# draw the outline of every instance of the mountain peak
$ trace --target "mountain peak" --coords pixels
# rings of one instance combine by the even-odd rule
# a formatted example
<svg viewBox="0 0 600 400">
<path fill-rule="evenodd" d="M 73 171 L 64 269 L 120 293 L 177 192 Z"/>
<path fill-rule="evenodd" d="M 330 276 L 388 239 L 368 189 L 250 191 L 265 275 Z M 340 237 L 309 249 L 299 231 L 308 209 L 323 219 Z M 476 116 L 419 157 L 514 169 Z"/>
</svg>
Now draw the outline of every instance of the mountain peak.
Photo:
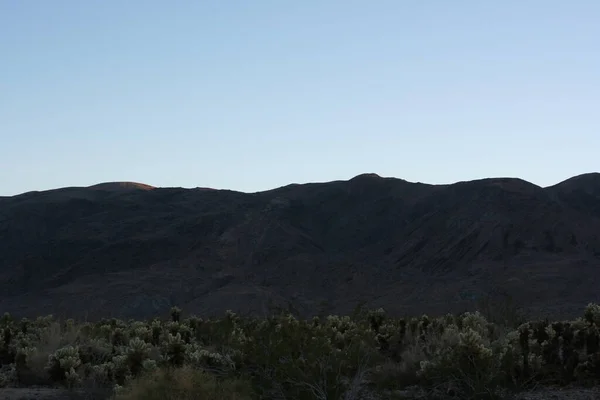
<svg viewBox="0 0 600 400">
<path fill-rule="evenodd" d="M 153 186 L 141 183 L 135 182 L 122 181 L 120 182 L 105 182 L 90 186 L 87 188 L 93 189 L 109 191 L 118 191 L 141 190 L 152 190 L 156 188 Z"/>
<path fill-rule="evenodd" d="M 379 175 L 375 173 L 362 173 L 364 174 L 360 174 L 352 178 L 351 181 L 360 180 L 365 180 L 369 179 L 373 180 L 377 179 L 381 179 L 383 178 Z"/>
</svg>

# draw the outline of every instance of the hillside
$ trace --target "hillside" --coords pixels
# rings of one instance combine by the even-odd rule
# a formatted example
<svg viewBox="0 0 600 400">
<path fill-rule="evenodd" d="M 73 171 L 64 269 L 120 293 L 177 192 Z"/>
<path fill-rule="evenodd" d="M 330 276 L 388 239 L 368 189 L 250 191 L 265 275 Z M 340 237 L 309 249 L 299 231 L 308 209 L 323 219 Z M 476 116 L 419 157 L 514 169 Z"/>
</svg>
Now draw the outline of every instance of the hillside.
<svg viewBox="0 0 600 400">
<path fill-rule="evenodd" d="M 430 185 L 364 174 L 347 181 L 294 185 L 252 194 L 223 190 L 160 188 L 134 183 L 108 183 L 85 188 L 66 188 L 0 198 L 0 310 L 29 315 L 50 314 L 92 318 L 101 316 L 146 317 L 176 305 L 199 314 L 220 313 L 226 309 L 261 314 L 272 304 L 291 305 L 302 313 L 326 312 L 346 313 L 364 300 L 369 307 L 383 307 L 394 313 L 438 313 L 463 310 L 482 297 L 510 295 L 533 311 L 563 315 L 579 313 L 583 304 L 600 299 L 600 174 L 582 174 L 547 189 L 513 178 L 488 179 L 445 185 Z"/>
</svg>

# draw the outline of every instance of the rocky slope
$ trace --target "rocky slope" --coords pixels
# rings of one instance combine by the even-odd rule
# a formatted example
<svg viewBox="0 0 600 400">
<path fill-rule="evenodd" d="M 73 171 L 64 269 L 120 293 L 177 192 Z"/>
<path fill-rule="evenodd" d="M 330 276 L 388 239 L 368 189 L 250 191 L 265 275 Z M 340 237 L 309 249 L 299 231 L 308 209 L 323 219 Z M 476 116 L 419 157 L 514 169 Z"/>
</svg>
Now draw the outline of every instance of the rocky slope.
<svg viewBox="0 0 600 400">
<path fill-rule="evenodd" d="M 143 317 L 163 312 L 174 304 L 199 314 L 219 313 L 227 309 L 262 314 L 272 305 L 288 305 L 302 313 L 349 312 L 361 301 L 372 307 L 382 306 L 394 313 L 438 313 L 464 310 L 483 297 L 495 299 L 508 294 L 533 312 L 556 315 L 580 314 L 581 306 L 600 299 L 600 174 L 582 175 L 545 189 L 519 179 L 488 179 L 445 185 L 430 185 L 367 174 L 345 181 L 287 186 L 268 191 L 250 194 L 223 190 L 164 188 L 132 183 L 112 183 L 83 188 L 67 188 L 0 198 L 0 310 L 29 315 L 49 313 L 94 319 L 100 316 Z"/>
</svg>

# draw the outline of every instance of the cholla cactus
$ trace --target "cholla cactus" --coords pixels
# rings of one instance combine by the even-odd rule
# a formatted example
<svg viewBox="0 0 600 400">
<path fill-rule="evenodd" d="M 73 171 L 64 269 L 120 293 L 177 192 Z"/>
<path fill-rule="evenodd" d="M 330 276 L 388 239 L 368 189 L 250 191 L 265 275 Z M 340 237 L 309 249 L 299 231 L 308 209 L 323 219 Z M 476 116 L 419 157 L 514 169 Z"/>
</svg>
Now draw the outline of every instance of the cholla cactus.
<svg viewBox="0 0 600 400">
<path fill-rule="evenodd" d="M 35 321 L 35 325 L 41 328 L 46 328 L 50 326 L 54 321 L 54 319 L 53 315 L 46 315 L 48 316 L 43 316 L 37 317 Z"/>
<path fill-rule="evenodd" d="M 79 347 L 67 346 L 58 350 L 49 356 L 48 362 L 46 368 L 51 378 L 56 381 L 64 383 L 67 378 L 67 372 L 74 370 L 82 364 L 79 355 Z"/>
<path fill-rule="evenodd" d="M 28 365 L 30 361 L 31 356 L 37 352 L 37 349 L 34 347 L 21 347 L 16 351 L 15 361 L 15 365 L 18 371 L 24 371 L 28 369 Z"/>
<path fill-rule="evenodd" d="M 423 314 L 419 320 L 418 325 L 419 336 L 422 341 L 426 340 L 426 335 L 428 331 L 429 325 L 430 327 L 431 322 L 428 316 Z"/>
<path fill-rule="evenodd" d="M 174 366 L 182 366 L 184 362 L 185 358 L 186 348 L 186 343 L 182 339 L 180 334 L 174 335 L 168 333 L 166 337 L 165 343 L 163 347 L 163 355 L 166 361 L 170 364 Z"/>
<path fill-rule="evenodd" d="M 69 331 L 59 340 L 72 339 L 71 333 L 77 332 L 77 337 L 70 343 L 79 345 L 61 348 L 48 357 L 47 368 L 52 382 L 73 386 L 85 378 L 108 385 L 122 385 L 143 372 L 187 364 L 214 372 L 229 373 L 233 369 L 250 373 L 261 387 L 275 389 L 273 385 L 284 385 L 292 379 L 296 382 L 317 381 L 327 375 L 328 384 L 338 380 L 345 382 L 354 374 L 359 360 L 370 367 L 385 362 L 406 366 L 411 379 L 421 378 L 422 383 L 442 384 L 451 380 L 467 382 L 471 385 L 495 385 L 492 376 L 505 383 L 522 383 L 534 379 L 557 383 L 600 383 L 600 305 L 589 303 L 582 318 L 562 322 L 532 321 L 507 334 L 502 327 L 490 323 L 478 312 L 434 318 L 425 316 L 406 319 L 387 317 L 382 309 L 364 313 L 357 316 L 324 316 L 304 321 L 285 311 L 264 319 L 240 317 L 230 311 L 224 318 L 203 320 L 193 317 L 183 320 L 123 321 L 114 319 L 77 325 L 72 321 L 60 322 L 48 317 L 26 320 L 15 320 L 10 316 L 3 318 L 0 327 L 0 386 L 29 377 L 32 356 L 37 356 L 35 349 L 67 327 Z M 306 390 L 290 386 L 284 394 L 289 398 L 311 398 Z M 328 396 L 340 399 L 337 392 Z"/>
<path fill-rule="evenodd" d="M 127 364 L 133 376 L 137 376 L 143 369 L 143 363 L 148 357 L 148 355 L 151 349 L 151 346 L 143 340 L 139 338 L 135 338 L 130 340 L 129 345 L 126 349 Z"/>
<path fill-rule="evenodd" d="M 130 324 L 129 329 L 129 337 L 132 338 L 136 337 L 141 339 L 147 342 L 151 342 L 152 337 L 150 325 L 144 322 L 140 321 L 134 321 Z"/>
<path fill-rule="evenodd" d="M 537 373 L 541 371 L 543 364 L 544 366 L 544 361 L 542 356 L 537 354 L 529 354 L 528 365 L 529 363 L 530 370 L 533 374 Z"/>
<path fill-rule="evenodd" d="M 545 329 L 546 333 L 548 336 L 548 340 L 550 341 L 556 338 L 557 334 L 557 333 L 554 326 L 552 325 L 548 325 Z"/>
<path fill-rule="evenodd" d="M 175 307 L 172 307 L 170 311 L 171 317 L 173 322 L 178 322 L 180 321 L 181 313 L 182 310 L 178 307 L 174 306 Z"/>
<path fill-rule="evenodd" d="M 129 341 L 129 345 L 127 349 L 128 354 L 133 354 L 137 353 L 146 355 L 150 350 L 151 346 L 142 339 L 135 337 L 137 338 L 134 338 Z"/>
<path fill-rule="evenodd" d="M 115 346 L 123 345 L 127 343 L 127 335 L 124 329 L 119 327 L 115 328 L 113 328 L 111 336 L 111 343 Z"/>
<path fill-rule="evenodd" d="M 116 383 L 113 387 L 113 392 L 115 396 L 117 396 L 123 393 L 125 393 L 126 390 L 123 385 L 117 384 Z"/>
<path fill-rule="evenodd" d="M 440 343 L 439 347 L 442 349 L 450 349 L 459 346 L 460 342 L 460 331 L 457 325 L 452 324 L 447 326 L 440 338 Z M 439 354 L 440 349 L 438 349 Z"/>
<path fill-rule="evenodd" d="M 187 343 L 189 343 L 192 341 L 193 333 L 191 329 L 191 328 L 186 325 L 181 324 L 180 326 L 179 324 L 178 330 L 174 333 L 172 334 L 177 334 L 178 332 L 181 336 L 183 341 Z"/>
<path fill-rule="evenodd" d="M 485 336 L 488 331 L 488 322 L 484 316 L 478 311 L 472 313 L 468 312 L 464 313 L 462 317 L 462 329 L 464 330 L 470 328 L 476 332 L 480 335 Z"/>
<path fill-rule="evenodd" d="M 102 363 L 104 364 L 95 365 L 91 366 L 91 369 L 89 375 L 91 379 L 95 382 L 102 384 L 109 383 L 112 377 L 111 373 L 113 366 L 111 363 Z"/>
<path fill-rule="evenodd" d="M 13 322 L 14 320 L 14 318 L 7 312 L 6 311 L 0 319 L 0 326 L 7 326 Z"/>
<path fill-rule="evenodd" d="M 584 314 L 585 320 L 590 324 L 595 324 L 596 326 L 600 326 L 600 305 L 593 303 L 589 303 L 585 309 Z"/>
<path fill-rule="evenodd" d="M 66 330 L 72 330 L 75 326 L 75 321 L 72 319 L 68 319 L 65 321 L 65 325 L 64 325 Z"/>
<path fill-rule="evenodd" d="M 145 372 L 151 372 L 157 369 L 158 367 L 158 365 L 156 361 L 151 359 L 145 359 L 142 363 L 142 367 Z"/>
<path fill-rule="evenodd" d="M 186 325 L 188 325 L 192 330 L 196 330 L 200 328 L 204 322 L 204 320 L 198 316 L 192 315 L 186 319 Z"/>
<path fill-rule="evenodd" d="M 237 314 L 231 310 L 226 310 L 225 314 L 225 318 L 230 321 L 235 322 L 239 320 L 239 318 Z"/>
<path fill-rule="evenodd" d="M 65 383 L 68 388 L 72 388 L 74 387 L 81 382 L 81 378 L 72 366 L 68 371 L 65 372 Z"/>
<path fill-rule="evenodd" d="M 27 358 L 28 358 L 33 354 L 37 352 L 37 348 L 35 347 L 22 347 L 17 350 L 17 354 L 22 354 Z"/>
<path fill-rule="evenodd" d="M 254 339 L 250 336 L 248 336 L 244 330 L 238 327 L 236 327 L 231 333 L 231 340 L 240 345 L 243 345 L 248 343 Z"/>
<path fill-rule="evenodd" d="M 161 324 L 160 321 L 152 321 L 151 326 L 150 326 L 152 338 L 151 343 L 156 346 L 160 343 L 161 334 L 163 329 Z"/>
<path fill-rule="evenodd" d="M 386 316 L 385 310 L 383 308 L 379 308 L 379 309 L 369 312 L 367 315 L 371 328 L 372 329 L 377 333 L 379 329 L 385 320 Z"/>
<path fill-rule="evenodd" d="M 15 364 L 8 364 L 0 366 L 0 388 L 6 387 L 16 382 L 17 380 L 17 372 Z"/>
<path fill-rule="evenodd" d="M 110 340 L 112 335 L 112 329 L 114 328 L 107 324 L 100 325 L 100 328 L 99 328 L 101 336 L 102 337 L 107 340 Z"/>
<path fill-rule="evenodd" d="M 587 329 L 586 346 L 586 355 L 592 355 L 596 354 L 600 352 L 600 331 L 599 326 L 594 323 Z"/>
<path fill-rule="evenodd" d="M 129 368 L 127 356 L 125 355 L 118 355 L 113 357 L 112 361 L 109 365 L 113 378 L 119 385 L 123 385 L 133 377 Z"/>
<path fill-rule="evenodd" d="M 493 353 L 489 345 L 489 340 L 485 339 L 479 332 L 469 327 L 463 332 L 459 333 L 459 346 L 471 353 L 471 356 L 484 360 L 488 360 L 492 357 Z"/>
<path fill-rule="evenodd" d="M 113 355 L 113 345 L 106 340 L 102 338 L 91 338 L 86 343 L 79 345 L 79 356 L 81 360 L 82 364 L 90 363 L 91 364 L 101 364 L 111 360 Z"/>
<path fill-rule="evenodd" d="M 230 360 L 227 359 L 221 354 L 214 352 L 207 351 L 206 349 L 199 349 L 194 351 L 187 354 L 186 359 L 190 364 L 196 367 L 214 369 L 234 369 L 235 367 Z"/>
</svg>

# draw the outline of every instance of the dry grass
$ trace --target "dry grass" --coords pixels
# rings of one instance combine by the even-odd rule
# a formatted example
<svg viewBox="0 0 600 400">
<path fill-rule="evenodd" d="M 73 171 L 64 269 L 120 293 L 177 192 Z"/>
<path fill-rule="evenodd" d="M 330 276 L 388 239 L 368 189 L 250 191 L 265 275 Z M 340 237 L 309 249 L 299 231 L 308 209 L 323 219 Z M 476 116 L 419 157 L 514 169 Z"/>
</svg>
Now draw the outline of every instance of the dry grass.
<svg viewBox="0 0 600 400">
<path fill-rule="evenodd" d="M 68 326 L 63 326 L 57 322 L 53 322 L 43 333 L 40 341 L 36 345 L 36 351 L 29 355 L 27 361 L 27 369 L 19 371 L 19 382 L 23 385 L 49 385 L 52 383 L 46 369 L 49 357 L 59 349 L 63 347 L 77 342 L 81 336 L 78 325 Z"/>
<path fill-rule="evenodd" d="M 378 365 L 370 376 L 372 381 L 378 388 L 399 389 L 419 384 L 419 378 L 417 375 L 422 361 L 427 361 L 432 357 L 426 353 L 443 345 L 441 336 L 436 334 L 427 334 L 424 343 L 420 338 L 418 333 L 411 333 L 408 329 L 402 339 L 402 344 L 398 362 L 390 361 Z"/>
<path fill-rule="evenodd" d="M 116 396 L 116 400 L 249 400 L 251 391 L 250 387 L 246 382 L 239 380 L 219 380 L 209 373 L 189 367 L 184 367 L 179 369 L 169 370 L 158 370 L 149 375 L 133 381 Z"/>
</svg>

